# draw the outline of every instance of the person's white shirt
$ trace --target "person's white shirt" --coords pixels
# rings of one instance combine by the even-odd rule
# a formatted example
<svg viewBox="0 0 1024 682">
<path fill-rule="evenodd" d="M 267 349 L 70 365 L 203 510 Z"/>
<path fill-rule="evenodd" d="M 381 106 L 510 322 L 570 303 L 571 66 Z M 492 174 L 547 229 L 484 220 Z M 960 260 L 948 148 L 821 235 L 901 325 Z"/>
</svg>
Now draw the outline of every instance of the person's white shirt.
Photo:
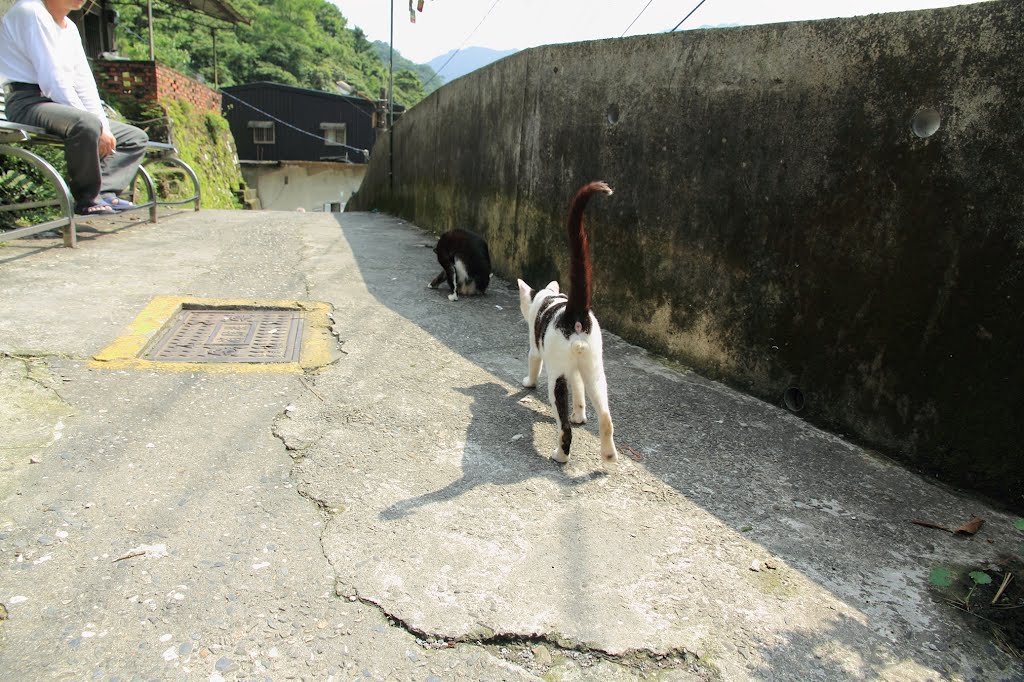
<svg viewBox="0 0 1024 682">
<path fill-rule="evenodd" d="M 110 133 L 109 122 L 103 110 L 96 84 L 85 54 L 78 29 L 73 21 L 66 19 L 64 27 L 59 26 L 40 0 L 20 0 L 4 15 L 0 25 L 0 81 L 34 83 L 39 84 L 42 95 L 56 102 L 87 111 L 99 117 L 104 131 Z"/>
</svg>

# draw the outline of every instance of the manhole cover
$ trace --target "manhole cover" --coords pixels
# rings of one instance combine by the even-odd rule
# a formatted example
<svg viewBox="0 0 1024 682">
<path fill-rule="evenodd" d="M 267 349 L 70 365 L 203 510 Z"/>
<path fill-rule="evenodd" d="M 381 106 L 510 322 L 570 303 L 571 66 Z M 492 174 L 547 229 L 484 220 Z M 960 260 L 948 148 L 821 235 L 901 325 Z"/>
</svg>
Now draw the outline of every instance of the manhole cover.
<svg viewBox="0 0 1024 682">
<path fill-rule="evenodd" d="M 169 320 L 164 329 L 143 353 L 142 358 L 155 361 L 210 363 L 284 363 L 299 362 L 303 322 L 301 311 L 293 309 L 273 309 L 211 308 L 194 309 L 184 308 Z"/>
</svg>

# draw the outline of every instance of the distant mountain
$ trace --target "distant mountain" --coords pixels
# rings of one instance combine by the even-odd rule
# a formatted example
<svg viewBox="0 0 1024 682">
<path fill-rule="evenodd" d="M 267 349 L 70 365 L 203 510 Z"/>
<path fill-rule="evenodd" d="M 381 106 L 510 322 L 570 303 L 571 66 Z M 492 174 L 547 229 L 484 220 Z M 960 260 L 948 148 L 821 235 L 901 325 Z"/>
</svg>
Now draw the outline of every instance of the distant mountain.
<svg viewBox="0 0 1024 682">
<path fill-rule="evenodd" d="M 444 82 L 449 82 L 498 60 L 518 52 L 517 49 L 500 51 L 479 47 L 467 47 L 457 52 L 453 50 L 429 61 L 427 65 L 440 74 L 438 79 Z"/>
<path fill-rule="evenodd" d="M 421 83 L 429 83 L 425 90 L 425 94 L 429 94 L 438 88 L 444 82 L 443 78 L 435 77 L 434 70 L 427 65 L 419 65 L 402 56 L 397 49 L 394 53 L 394 64 L 396 72 L 405 69 L 409 70 L 416 74 Z M 390 53 L 388 43 L 381 41 L 374 41 L 372 45 L 374 50 L 385 66 L 389 65 Z"/>
</svg>

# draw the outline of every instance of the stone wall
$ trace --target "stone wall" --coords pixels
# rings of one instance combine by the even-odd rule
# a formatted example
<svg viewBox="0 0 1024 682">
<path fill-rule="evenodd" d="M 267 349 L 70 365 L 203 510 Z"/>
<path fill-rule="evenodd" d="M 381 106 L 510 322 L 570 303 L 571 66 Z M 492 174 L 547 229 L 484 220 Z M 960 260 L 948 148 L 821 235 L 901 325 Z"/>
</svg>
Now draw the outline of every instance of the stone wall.
<svg viewBox="0 0 1024 682">
<path fill-rule="evenodd" d="M 364 183 L 347 208 L 386 210 L 439 233 L 458 225 L 486 235 L 498 274 L 539 284 L 568 272 L 564 224 L 568 198 L 585 181 L 606 179 L 617 193 L 594 201 L 587 216 L 594 264 L 594 307 L 607 329 L 905 462 L 910 466 L 1024 509 L 1024 363 L 1020 346 L 1024 331 L 1024 128 L 1019 124 L 1024 98 L 1024 4 L 1009 0 L 942 9 L 845 19 L 693 31 L 529 49 L 446 85 L 409 111 L 376 146 Z"/>
</svg>

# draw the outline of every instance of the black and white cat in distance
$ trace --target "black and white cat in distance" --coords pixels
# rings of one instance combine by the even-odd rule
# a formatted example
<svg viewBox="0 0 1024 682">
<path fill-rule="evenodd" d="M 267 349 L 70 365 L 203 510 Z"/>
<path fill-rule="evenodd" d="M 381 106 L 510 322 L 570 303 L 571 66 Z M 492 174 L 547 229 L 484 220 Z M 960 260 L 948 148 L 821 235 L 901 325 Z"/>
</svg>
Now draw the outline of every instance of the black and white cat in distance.
<svg viewBox="0 0 1024 682">
<path fill-rule="evenodd" d="M 607 384 L 603 364 L 603 349 L 601 332 L 598 321 L 591 311 L 591 268 L 587 237 L 583 223 L 583 212 L 591 196 L 597 193 L 612 194 L 612 190 L 605 182 L 592 182 L 579 189 L 571 203 L 567 225 L 570 250 L 569 295 L 562 294 L 557 280 L 536 291 L 520 279 L 518 283 L 521 310 L 529 328 L 528 374 L 522 382 L 525 387 L 535 387 L 542 365 L 546 365 L 549 397 L 560 434 L 560 439 L 552 458 L 562 463 L 568 460 L 572 437 L 571 424 L 583 424 L 586 420 L 585 394 L 589 396 L 598 417 L 601 454 L 604 461 L 611 463 L 618 459 L 613 440 L 613 425 L 608 405 Z M 568 403 L 570 385 L 572 390 L 572 412 L 570 416 Z"/>
<path fill-rule="evenodd" d="M 487 243 L 482 237 L 468 230 L 455 229 L 442 234 L 434 250 L 438 260 L 444 270 L 429 283 L 430 288 L 436 288 L 446 280 L 452 292 L 448 297 L 450 301 L 457 301 L 459 295 L 479 295 L 485 293 L 491 277 L 491 263 Z"/>
</svg>

